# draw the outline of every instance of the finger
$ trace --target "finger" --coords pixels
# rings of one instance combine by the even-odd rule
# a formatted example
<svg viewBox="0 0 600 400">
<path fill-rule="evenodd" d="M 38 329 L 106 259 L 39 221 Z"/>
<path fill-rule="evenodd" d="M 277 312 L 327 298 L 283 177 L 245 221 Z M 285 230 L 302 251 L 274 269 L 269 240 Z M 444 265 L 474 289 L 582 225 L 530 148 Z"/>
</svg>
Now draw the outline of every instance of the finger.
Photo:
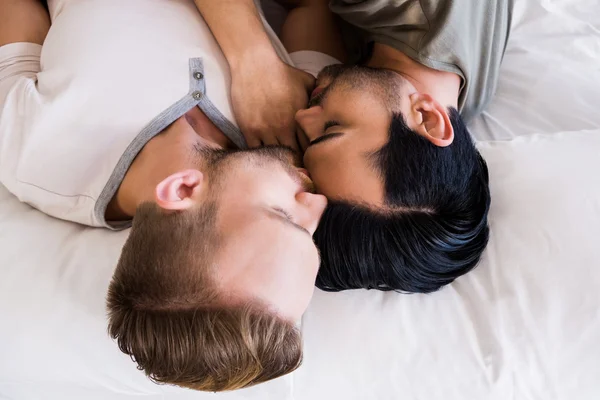
<svg viewBox="0 0 600 400">
<path fill-rule="evenodd" d="M 303 83 L 308 95 L 313 90 L 316 84 L 316 79 L 313 77 L 314 76 L 303 71 Z"/>
<path fill-rule="evenodd" d="M 275 145 L 273 146 L 279 145 L 279 141 L 277 139 L 276 135 L 272 134 L 274 135 L 265 136 L 261 138 L 263 145 L 268 146 Z"/>
<path fill-rule="evenodd" d="M 296 138 L 300 148 L 302 152 L 306 151 L 309 145 L 310 141 L 308 137 L 303 130 L 299 127 L 297 127 L 296 134 Z"/>
<path fill-rule="evenodd" d="M 285 140 L 280 141 L 281 145 L 291 149 L 293 150 L 293 155 L 294 159 L 293 164 L 296 166 L 301 166 L 302 164 L 302 158 L 303 154 L 300 148 L 295 135 L 291 138 L 287 138 L 287 136 Z"/>
<path fill-rule="evenodd" d="M 293 125 L 295 126 L 283 129 L 277 136 L 277 140 L 278 140 L 280 145 L 288 147 L 297 152 L 301 150 L 300 149 L 296 140 L 296 124 Z"/>
<path fill-rule="evenodd" d="M 300 150 L 297 142 L 295 133 L 291 130 L 287 131 L 278 137 L 279 143 L 279 144 L 290 148 L 296 152 L 299 152 Z"/>
<path fill-rule="evenodd" d="M 307 93 L 311 91 L 314 87 L 316 83 L 316 80 L 314 76 L 304 71 L 297 68 L 294 68 L 294 69 L 300 77 L 301 81 L 307 92 Z"/>
<path fill-rule="evenodd" d="M 261 138 L 259 138 L 255 136 L 245 136 L 246 141 L 249 148 L 253 148 L 262 147 L 262 143 L 260 139 Z"/>
</svg>

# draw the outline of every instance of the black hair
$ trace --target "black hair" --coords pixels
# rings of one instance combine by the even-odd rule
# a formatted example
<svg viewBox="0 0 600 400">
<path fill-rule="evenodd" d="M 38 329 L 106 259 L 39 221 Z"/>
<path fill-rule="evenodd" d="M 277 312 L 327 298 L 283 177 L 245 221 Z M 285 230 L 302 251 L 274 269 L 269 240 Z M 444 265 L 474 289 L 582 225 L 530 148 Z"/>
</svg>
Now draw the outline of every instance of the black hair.
<svg viewBox="0 0 600 400">
<path fill-rule="evenodd" d="M 473 269 L 478 263 L 489 237 L 487 217 L 491 201 L 487 165 L 477 150 L 464 123 L 457 110 L 450 108 L 449 113 L 455 136 L 453 143 L 446 147 L 438 147 L 409 128 L 401 114 L 394 115 L 389 131 L 389 142 L 371 156 L 375 169 L 383 176 L 385 192 L 385 206 L 381 211 L 365 205 L 341 201 L 330 201 L 314 237 L 321 254 L 322 261 L 316 284 L 321 290 L 338 291 L 357 288 L 427 293 L 435 291 Z"/>
</svg>

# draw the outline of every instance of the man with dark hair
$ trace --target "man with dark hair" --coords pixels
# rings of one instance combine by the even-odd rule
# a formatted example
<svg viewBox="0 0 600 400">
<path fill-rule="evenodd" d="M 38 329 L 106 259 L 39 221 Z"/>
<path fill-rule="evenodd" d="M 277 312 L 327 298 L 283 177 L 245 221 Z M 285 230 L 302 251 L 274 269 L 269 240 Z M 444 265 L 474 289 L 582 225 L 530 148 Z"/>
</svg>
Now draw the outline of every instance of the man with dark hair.
<svg viewBox="0 0 600 400">
<path fill-rule="evenodd" d="M 513 0 L 426 0 L 280 0 L 292 10 L 283 28 L 282 39 L 289 52 L 317 50 L 338 58 L 343 51 L 339 31 L 322 27 L 335 14 L 359 32 L 359 53 L 364 61 L 355 66 L 330 65 L 320 72 L 308 108 L 297 113 L 295 119 L 301 129 L 297 139 L 304 151 L 304 161 L 318 192 L 328 196 L 329 204 L 315 237 L 323 258 L 316 286 L 331 291 L 360 288 L 431 293 L 476 267 L 488 240 L 489 232 L 487 218 L 490 202 L 487 167 L 474 145 L 466 127 L 466 121 L 483 110 L 493 94 L 510 29 Z M 256 93 L 255 82 L 237 89 L 249 94 Z M 261 121 L 255 114 L 251 121 Z"/>
<path fill-rule="evenodd" d="M 414 292 L 433 292 L 474 268 L 488 241 L 487 213 L 490 205 L 490 197 L 486 164 L 474 147 L 467 130 L 455 109 L 451 109 L 449 115 L 455 134 L 453 144 L 446 149 L 437 148 L 408 127 L 402 114 L 394 114 L 389 130 L 389 141 L 377 151 L 362 155 L 374 174 L 381 176 L 383 197 L 375 206 L 363 201 L 369 194 L 350 200 L 351 196 L 331 201 L 314 236 L 321 252 L 323 263 L 317 278 L 317 286 L 324 290 L 335 291 L 360 288 Z M 360 178 L 347 177 L 361 183 Z"/>
<path fill-rule="evenodd" d="M 487 218 L 490 202 L 487 167 L 472 142 L 465 121 L 482 111 L 494 92 L 500 65 L 510 30 L 513 0 L 473 1 L 432 0 L 420 1 L 331 0 L 329 9 L 352 25 L 360 28 L 367 55 L 363 65 L 353 67 L 329 66 L 321 72 L 307 110 L 298 112 L 296 119 L 306 136 L 304 160 L 319 192 L 325 194 L 330 202 L 315 236 L 323 259 L 316 285 L 323 289 L 334 291 L 358 288 L 420 292 L 435 291 L 474 268 L 487 244 L 489 233 Z"/>
</svg>

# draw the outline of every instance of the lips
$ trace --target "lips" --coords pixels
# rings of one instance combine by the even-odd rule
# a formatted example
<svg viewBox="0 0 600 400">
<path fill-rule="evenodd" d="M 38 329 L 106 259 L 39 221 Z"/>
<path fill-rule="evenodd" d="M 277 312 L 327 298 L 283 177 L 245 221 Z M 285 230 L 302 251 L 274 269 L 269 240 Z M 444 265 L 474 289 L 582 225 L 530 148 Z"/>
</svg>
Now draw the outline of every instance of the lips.
<svg viewBox="0 0 600 400">
<path fill-rule="evenodd" d="M 298 173 L 300 180 L 299 184 L 301 185 L 303 191 L 309 192 L 311 193 L 315 193 L 315 187 L 313 181 L 312 181 L 308 172 L 306 169 L 297 167 L 296 169 Z"/>
<path fill-rule="evenodd" d="M 311 94 L 310 100 L 314 98 L 321 93 L 324 89 L 324 87 L 320 86 L 318 87 L 316 87 Z"/>
<path fill-rule="evenodd" d="M 296 167 L 296 170 L 300 173 L 308 177 L 309 179 L 310 177 L 310 175 L 307 169 L 303 168 Z"/>
</svg>

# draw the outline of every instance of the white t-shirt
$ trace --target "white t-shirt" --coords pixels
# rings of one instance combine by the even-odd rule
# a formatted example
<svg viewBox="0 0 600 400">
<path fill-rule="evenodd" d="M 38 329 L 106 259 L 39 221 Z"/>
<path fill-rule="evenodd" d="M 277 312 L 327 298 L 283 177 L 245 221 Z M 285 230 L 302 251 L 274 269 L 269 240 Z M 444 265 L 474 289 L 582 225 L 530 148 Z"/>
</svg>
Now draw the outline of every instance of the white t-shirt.
<svg viewBox="0 0 600 400">
<path fill-rule="evenodd" d="M 21 200 L 52 216 L 92 226 L 119 228 L 126 225 L 109 224 L 104 218 L 106 207 L 116 192 L 132 161 L 149 140 L 190 109 L 197 105 L 237 146 L 244 147 L 245 142 L 235 123 L 231 106 L 229 67 L 216 41 L 191 0 L 92 0 L 80 1 L 57 0 L 49 2 L 52 25 L 43 47 L 25 42 L 0 47 L 0 182 Z M 292 63 L 276 36 L 265 21 L 266 30 L 283 60 Z"/>
</svg>

